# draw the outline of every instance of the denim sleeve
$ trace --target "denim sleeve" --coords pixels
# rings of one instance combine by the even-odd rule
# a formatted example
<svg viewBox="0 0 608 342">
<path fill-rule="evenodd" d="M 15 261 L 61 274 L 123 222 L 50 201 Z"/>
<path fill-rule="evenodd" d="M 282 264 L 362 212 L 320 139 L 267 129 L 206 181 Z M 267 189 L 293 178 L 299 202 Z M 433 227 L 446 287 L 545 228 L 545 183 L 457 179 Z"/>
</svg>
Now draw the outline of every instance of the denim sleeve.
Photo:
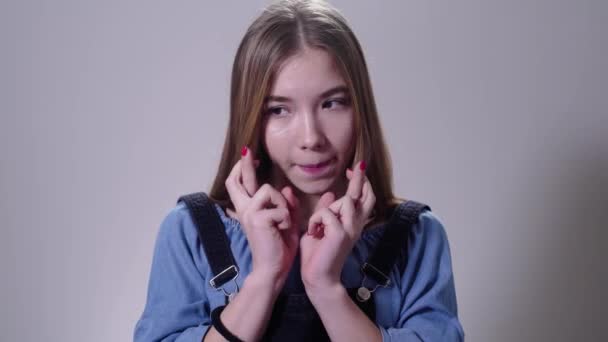
<svg viewBox="0 0 608 342">
<path fill-rule="evenodd" d="M 179 205 L 167 215 L 162 223 L 156 240 L 150 276 L 146 303 L 144 311 L 135 328 L 134 337 L 134 342 L 167 341 L 195 341 L 200 342 L 210 326 L 209 303 L 204 290 L 205 284 L 203 275 L 205 267 L 201 253 L 202 249 L 198 247 L 197 231 L 188 212 L 183 205 Z"/>
<path fill-rule="evenodd" d="M 409 259 L 401 280 L 401 295 L 402 299 L 400 314 L 395 326 L 391 327 L 379 327 L 384 341 L 464 341 L 464 332 L 457 315 L 457 306 L 454 282 L 451 263 L 450 251 L 446 233 L 442 224 L 432 212 L 427 211 L 421 214 L 419 223 L 413 226 L 410 235 Z"/>
</svg>

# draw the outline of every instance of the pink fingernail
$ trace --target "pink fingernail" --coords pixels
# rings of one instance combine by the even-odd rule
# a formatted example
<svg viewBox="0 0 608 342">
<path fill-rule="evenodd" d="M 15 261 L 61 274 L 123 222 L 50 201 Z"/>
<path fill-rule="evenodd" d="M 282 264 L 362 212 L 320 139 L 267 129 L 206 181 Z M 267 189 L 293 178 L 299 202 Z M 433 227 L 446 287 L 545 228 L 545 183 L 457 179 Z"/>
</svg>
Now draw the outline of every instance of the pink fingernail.
<svg viewBox="0 0 608 342">
<path fill-rule="evenodd" d="M 246 156 L 247 153 L 247 149 L 248 150 L 246 146 L 244 146 L 241 151 L 241 155 L 244 156 Z"/>
</svg>

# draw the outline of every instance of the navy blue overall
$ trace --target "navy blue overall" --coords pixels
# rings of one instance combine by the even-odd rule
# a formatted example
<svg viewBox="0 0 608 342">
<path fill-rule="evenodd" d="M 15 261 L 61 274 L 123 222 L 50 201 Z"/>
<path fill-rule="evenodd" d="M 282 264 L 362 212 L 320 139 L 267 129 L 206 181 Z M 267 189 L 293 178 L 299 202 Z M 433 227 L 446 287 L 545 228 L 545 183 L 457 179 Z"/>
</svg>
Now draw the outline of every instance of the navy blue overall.
<svg viewBox="0 0 608 342">
<path fill-rule="evenodd" d="M 306 294 L 299 273 L 299 257 L 296 258 L 288 279 L 281 293 L 276 301 L 262 341 L 330 341 L 329 337 L 318 314 Z M 361 266 L 361 271 L 364 276 L 379 286 L 390 286 L 388 275 L 397 262 L 402 273 L 407 261 L 408 234 L 412 225 L 416 223 L 421 212 L 430 208 L 424 204 L 409 200 L 400 204 L 393 210 L 384 234 L 365 263 Z M 205 193 L 199 192 L 180 197 L 178 202 L 184 201 L 198 230 L 199 236 L 212 271 L 215 276 L 210 282 L 212 287 L 219 289 L 238 275 L 238 268 L 230 249 L 230 245 L 220 218 L 213 205 Z M 375 309 L 374 298 L 363 284 L 360 288 L 347 288 L 349 296 L 371 320 L 375 322 Z"/>
</svg>

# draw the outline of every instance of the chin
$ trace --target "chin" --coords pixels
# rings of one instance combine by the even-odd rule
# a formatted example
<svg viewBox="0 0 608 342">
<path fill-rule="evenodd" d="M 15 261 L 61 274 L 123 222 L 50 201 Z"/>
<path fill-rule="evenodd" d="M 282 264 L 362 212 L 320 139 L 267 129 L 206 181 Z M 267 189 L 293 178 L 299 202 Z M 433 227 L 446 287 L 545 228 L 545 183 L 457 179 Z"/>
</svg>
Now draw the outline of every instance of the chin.
<svg viewBox="0 0 608 342">
<path fill-rule="evenodd" d="M 322 179 L 313 181 L 294 180 L 290 180 L 291 184 L 298 190 L 303 194 L 310 195 L 322 195 L 327 192 L 333 190 L 334 179 Z"/>
</svg>

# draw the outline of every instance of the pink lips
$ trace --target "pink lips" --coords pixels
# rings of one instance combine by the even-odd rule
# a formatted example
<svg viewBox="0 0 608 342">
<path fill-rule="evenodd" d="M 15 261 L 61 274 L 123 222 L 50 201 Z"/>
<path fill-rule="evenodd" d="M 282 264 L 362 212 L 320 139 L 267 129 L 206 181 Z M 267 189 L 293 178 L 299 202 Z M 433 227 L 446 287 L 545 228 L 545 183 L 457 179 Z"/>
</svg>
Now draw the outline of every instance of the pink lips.
<svg viewBox="0 0 608 342">
<path fill-rule="evenodd" d="M 313 176 L 321 176 L 328 172 L 333 161 L 333 158 L 322 163 L 316 164 L 298 165 L 300 169 L 306 173 L 307 174 Z"/>
</svg>

